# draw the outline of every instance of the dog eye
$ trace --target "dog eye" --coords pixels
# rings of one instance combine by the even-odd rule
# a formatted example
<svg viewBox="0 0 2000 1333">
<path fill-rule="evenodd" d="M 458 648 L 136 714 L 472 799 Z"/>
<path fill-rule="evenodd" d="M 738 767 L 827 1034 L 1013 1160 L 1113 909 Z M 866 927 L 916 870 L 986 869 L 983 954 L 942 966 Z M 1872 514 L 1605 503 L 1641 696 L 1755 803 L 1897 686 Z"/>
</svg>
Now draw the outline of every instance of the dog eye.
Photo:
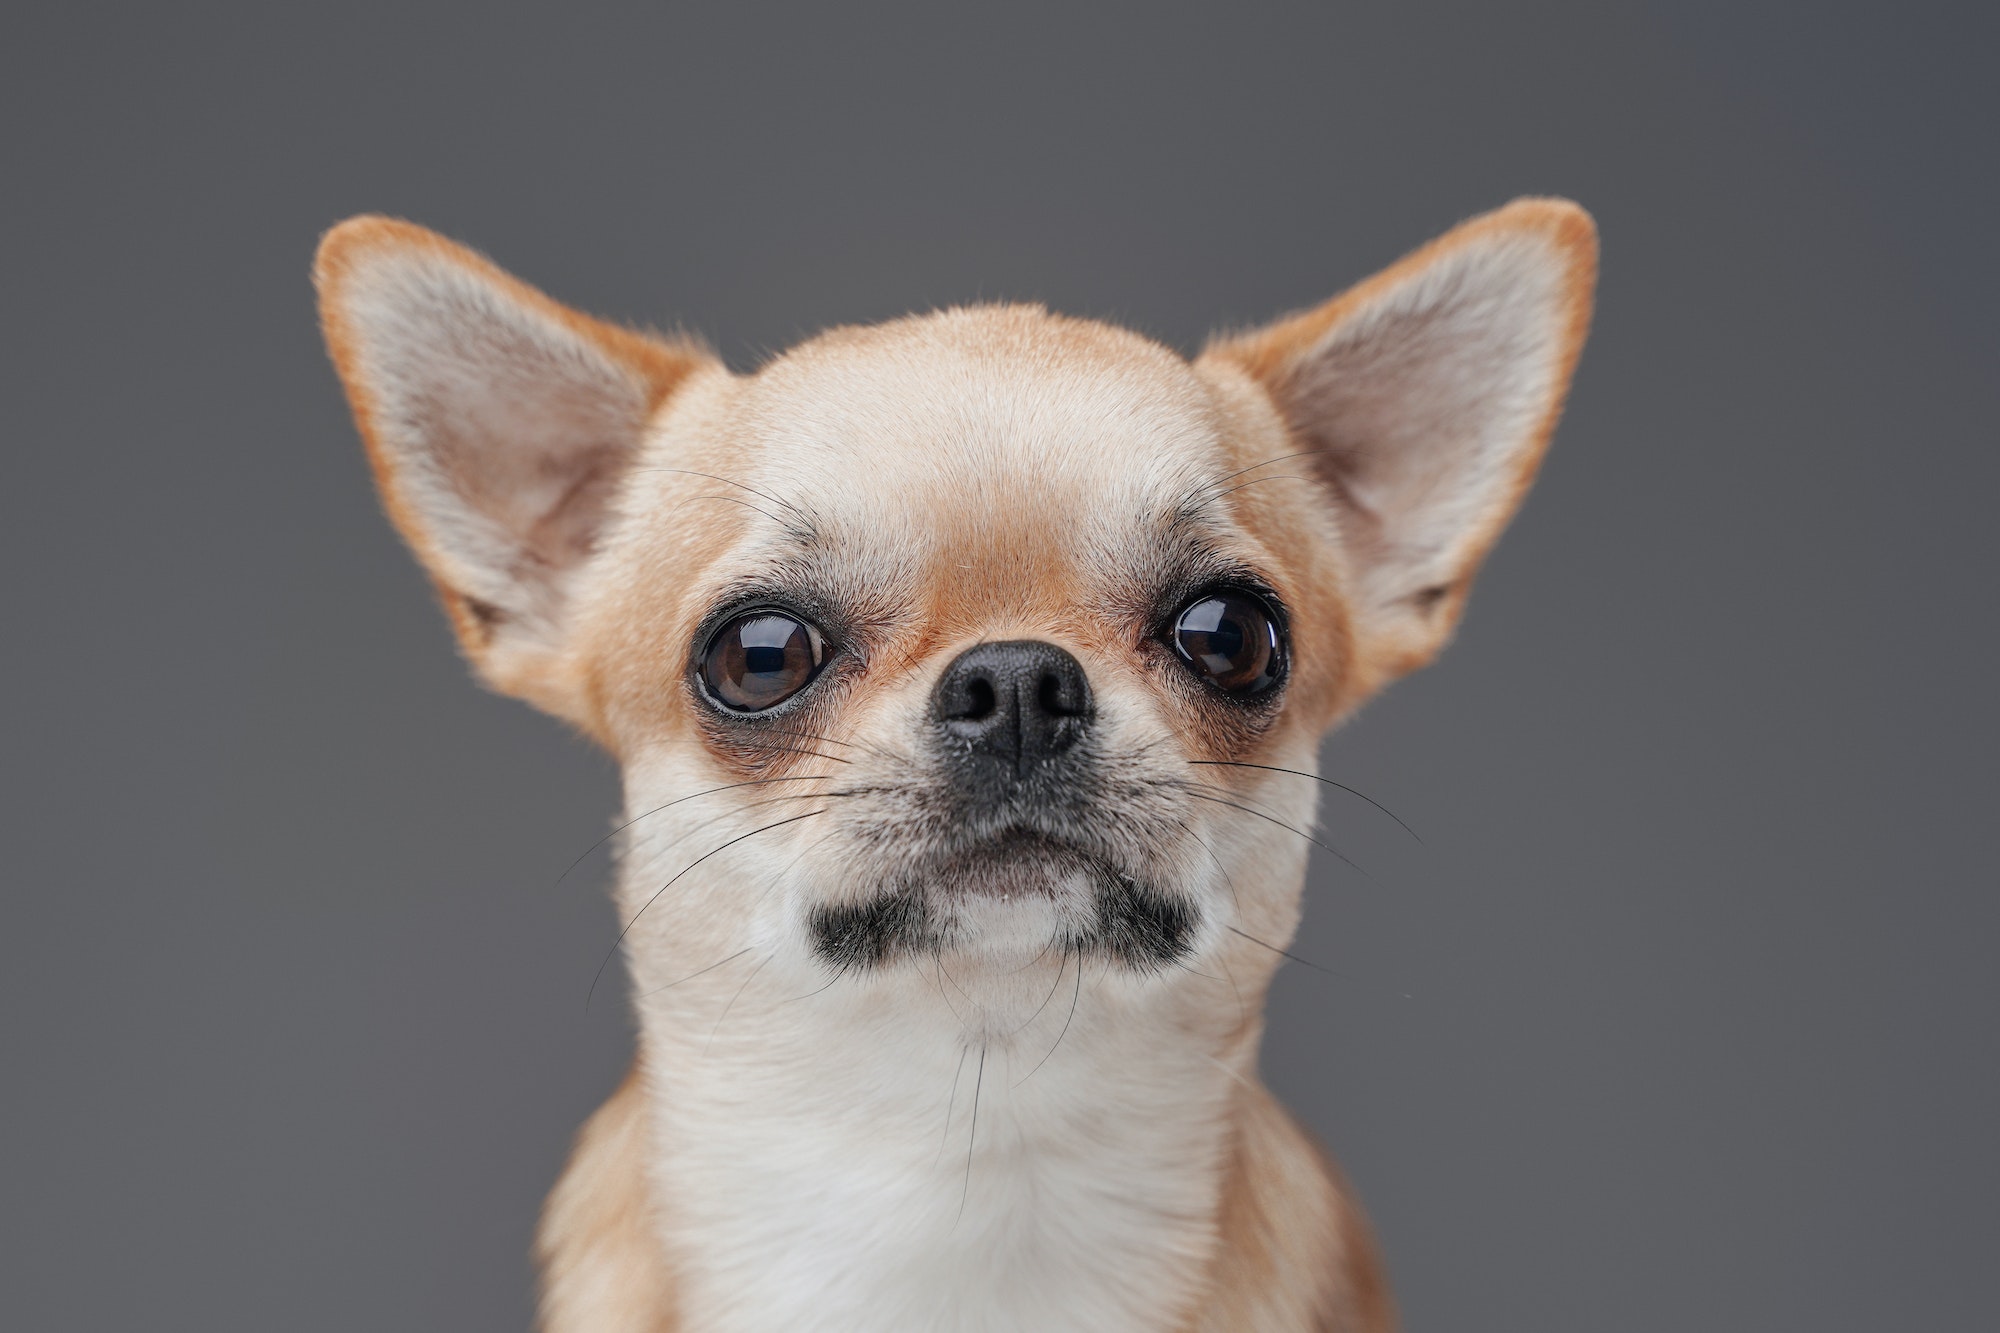
<svg viewBox="0 0 2000 1333">
<path fill-rule="evenodd" d="M 1245 697 L 1261 693 L 1277 682 L 1284 670 L 1284 641 L 1275 616 L 1261 598 L 1245 591 L 1223 590 L 1203 594 L 1179 612 L 1167 637 L 1173 649 L 1191 670 L 1230 696 Z"/>
<path fill-rule="evenodd" d="M 741 614 L 723 625 L 710 640 L 701 660 L 700 674 L 710 696 L 732 710 L 750 712 L 768 709 L 795 695 L 810 682 L 824 664 L 828 653 L 817 628 L 783 610 L 763 609 Z"/>
</svg>

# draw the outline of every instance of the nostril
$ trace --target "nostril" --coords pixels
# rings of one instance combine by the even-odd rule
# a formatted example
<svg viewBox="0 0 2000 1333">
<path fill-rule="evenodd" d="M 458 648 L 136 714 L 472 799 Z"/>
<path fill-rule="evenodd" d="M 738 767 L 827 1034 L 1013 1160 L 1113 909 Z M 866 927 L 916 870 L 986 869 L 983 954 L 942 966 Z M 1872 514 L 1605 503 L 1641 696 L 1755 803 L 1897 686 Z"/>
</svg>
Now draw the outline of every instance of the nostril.
<svg viewBox="0 0 2000 1333">
<path fill-rule="evenodd" d="M 1039 683 L 1037 698 L 1042 709 L 1047 715 L 1060 717 L 1076 715 L 1082 711 L 1077 695 L 1079 691 L 1073 689 L 1070 682 L 1057 672 L 1048 672 L 1043 674 Z"/>
<path fill-rule="evenodd" d="M 1061 648 L 1034 640 L 979 643 L 964 651 L 945 668 L 934 691 L 931 717 L 952 740 L 955 754 L 963 743 L 971 743 L 972 750 L 1012 761 L 1017 766 L 1036 763 L 1073 743 L 1094 713 L 1089 682 L 1080 664 Z"/>
</svg>

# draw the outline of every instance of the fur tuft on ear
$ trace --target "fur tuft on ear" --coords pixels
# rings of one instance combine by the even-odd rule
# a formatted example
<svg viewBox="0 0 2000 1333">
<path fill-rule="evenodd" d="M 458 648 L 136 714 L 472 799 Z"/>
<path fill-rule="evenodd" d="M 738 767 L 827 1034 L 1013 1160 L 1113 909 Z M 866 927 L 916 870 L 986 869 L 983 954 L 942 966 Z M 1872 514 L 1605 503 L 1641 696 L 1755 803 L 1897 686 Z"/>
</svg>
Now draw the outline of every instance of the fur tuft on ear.
<svg viewBox="0 0 2000 1333">
<path fill-rule="evenodd" d="M 1360 647 L 1384 680 L 1417 668 L 1437 654 L 1457 621 L 1476 569 L 1527 492 L 1553 430 L 1588 328 L 1597 266 L 1597 234 L 1588 213 L 1564 199 L 1522 199 L 1464 224 L 1329 302 L 1256 331 L 1219 340 L 1203 356 L 1245 371 L 1265 389 L 1334 496 L 1346 548 Z"/>
<path fill-rule="evenodd" d="M 582 316 L 508 275 L 478 255 L 418 226 L 366 215 L 340 224 L 323 238 L 313 267 L 325 337 L 363 437 L 386 509 L 432 577 L 467 655 L 488 683 L 564 714 L 572 712 L 553 676 L 562 644 L 567 583 L 592 552 L 609 505 L 657 407 L 692 371 L 715 360 L 700 346 L 664 341 Z"/>
</svg>

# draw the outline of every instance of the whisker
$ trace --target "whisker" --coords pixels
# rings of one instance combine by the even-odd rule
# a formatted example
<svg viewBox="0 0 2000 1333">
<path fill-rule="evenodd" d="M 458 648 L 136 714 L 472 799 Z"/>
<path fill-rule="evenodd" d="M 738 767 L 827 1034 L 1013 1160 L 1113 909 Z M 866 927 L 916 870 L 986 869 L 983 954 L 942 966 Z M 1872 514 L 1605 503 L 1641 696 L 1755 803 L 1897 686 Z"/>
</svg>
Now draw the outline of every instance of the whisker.
<svg viewBox="0 0 2000 1333">
<path fill-rule="evenodd" d="M 683 830 L 680 836 L 667 844 L 667 848 L 677 845 L 703 830 L 743 813 L 790 801 L 839 799 L 857 793 L 829 790 L 819 790 L 808 792 L 790 793 L 751 802 L 716 814 L 700 821 Z"/>
<path fill-rule="evenodd" d="M 1052 935 L 1037 954 L 1019 967 L 1009 970 L 1008 975 L 1016 975 L 1029 969 L 1036 965 L 1045 958 L 1049 950 L 1055 946 L 1056 938 Z"/>
<path fill-rule="evenodd" d="M 620 932 L 611 949 L 597 969 L 586 997 L 586 1012 L 605 968 L 622 946 L 624 940 L 642 915 L 663 894 L 689 872 L 718 853 L 749 838 L 785 825 L 826 813 L 824 808 L 771 823 L 729 840 L 701 856 L 678 872 L 647 900 Z"/>
<path fill-rule="evenodd" d="M 1223 966 L 1225 975 L 1235 994 L 1239 1007 L 1239 1024 L 1247 1023 L 1247 1007 L 1239 985 L 1235 982 L 1232 971 L 1228 966 L 1226 958 L 1218 955 L 1218 960 Z"/>
<path fill-rule="evenodd" d="M 1179 506 L 1183 512 L 1192 512 L 1210 504 L 1227 492 L 1222 489 L 1225 483 L 1270 465 L 1299 458 L 1330 452 L 1323 448 L 1312 448 L 1283 454 L 1237 470 L 1193 488 Z"/>
<path fill-rule="evenodd" d="M 767 955 L 750 973 L 732 996 L 713 1026 L 703 1049 L 703 1055 L 706 1057 L 722 1024 L 737 1001 L 755 978 L 775 957 L 774 953 Z"/>
<path fill-rule="evenodd" d="M 933 947 L 932 954 L 934 969 L 933 986 L 942 1001 L 951 1012 L 962 1028 L 965 1026 L 965 1019 L 944 991 L 941 955 L 941 948 Z"/>
<path fill-rule="evenodd" d="M 1055 1042 L 1036 1065 L 1020 1082 L 1013 1085 L 1017 1089 L 1033 1077 L 1055 1052 L 1062 1042 L 1074 1018 L 1080 997 L 1080 989 L 1083 966 L 1083 959 L 1080 952 L 1077 956 L 1077 963 L 1071 1008 Z"/>
<path fill-rule="evenodd" d="M 813 526 L 812 516 L 798 505 L 733 479 L 714 474 L 684 468 L 654 467 L 640 470 L 651 472 L 667 472 L 700 477 L 721 483 L 734 486 L 791 512 L 808 528 Z"/>
<path fill-rule="evenodd" d="M 1185 789 L 1190 796 L 1241 811 L 1272 823 L 1293 833 L 1334 856 L 1366 878 L 1373 879 L 1363 868 L 1337 849 L 1286 821 L 1233 801 L 1224 800 L 1195 791 L 1191 786 Z"/>
<path fill-rule="evenodd" d="M 1271 464 L 1328 452 L 1326 448 L 1311 448 L 1280 455 L 1235 471 L 1217 479 L 1215 484 L 1219 484 Z"/>
<path fill-rule="evenodd" d="M 881 748 L 861 742 L 842 739 L 817 733 L 788 729 L 770 728 L 767 734 L 788 736 L 818 742 L 844 746 L 861 750 L 885 759 L 898 761 L 904 758 Z"/>
<path fill-rule="evenodd" d="M 718 501 L 736 504 L 764 516 L 782 528 L 789 528 L 793 526 L 763 508 L 733 496 L 721 495 L 700 495 L 691 497 L 674 507 L 675 510 L 691 503 L 704 500 Z"/>
<path fill-rule="evenodd" d="M 982 1026 L 985 1015 L 985 1009 L 943 968 L 941 950 L 934 959 L 938 973 L 971 1005 L 980 1009 L 982 1017 Z"/>
<path fill-rule="evenodd" d="M 982 1043 L 978 1070 L 976 1078 L 964 1181 L 958 1213 L 954 1221 L 954 1229 L 962 1217 L 969 1194 L 970 1177 L 975 1148 L 979 1113 L 980 1091 L 983 1086 L 983 1073 L 987 1052 L 987 1045 Z"/>
<path fill-rule="evenodd" d="M 1231 932 L 1284 958 L 1328 975 L 1344 978 L 1344 974 L 1308 960 L 1277 946 L 1271 944 L 1232 925 L 1224 925 Z"/>
<path fill-rule="evenodd" d="M 808 999 L 823 993 L 830 988 L 845 976 L 851 965 L 843 965 L 835 971 L 832 978 L 824 985 L 814 990 L 798 996 L 791 997 L 781 1003 L 789 1004 Z"/>
<path fill-rule="evenodd" d="M 1315 481 L 1319 479 L 1297 474 L 1280 474 L 1273 476 L 1255 478 L 1223 490 L 1210 497 L 1208 501 L 1212 502 L 1254 485 L 1277 480 L 1287 480 Z"/>
<path fill-rule="evenodd" d="M 1049 991 L 1037 1009 L 1026 1021 L 1008 1035 L 1009 1040 L 1023 1032 L 1036 1021 L 1048 1005 L 1059 987 L 1061 977 L 1066 969 L 1072 952 L 1066 949 L 1063 955 Z"/>
<path fill-rule="evenodd" d="M 583 861 L 609 841 L 641 821 L 685 801 L 743 787 L 765 785 L 773 783 L 828 779 L 831 775 L 793 775 L 758 779 L 722 785 L 676 798 L 634 817 L 619 825 L 595 842 L 573 861 L 551 886 L 551 892 L 558 888 Z"/>
<path fill-rule="evenodd" d="M 853 760 L 843 757 L 825 754 L 820 751 L 792 746 L 766 745 L 761 748 L 783 754 L 788 754 L 821 758 L 835 763 L 852 764 Z"/>
<path fill-rule="evenodd" d="M 1203 848 L 1217 868 L 1231 894 L 1233 903 L 1240 916 L 1242 909 L 1241 898 L 1225 865 L 1210 843 L 1192 829 L 1187 830 Z"/>
<path fill-rule="evenodd" d="M 948 1141 L 948 1133 L 955 1106 L 956 1090 L 959 1084 L 966 1059 L 970 1052 L 969 1046 L 961 1048 L 961 1058 L 955 1073 L 947 1108 L 947 1113 L 933 1165 L 934 1170 L 941 1162 L 943 1152 Z"/>
<path fill-rule="evenodd" d="M 1398 824 L 1413 839 L 1423 846 L 1423 840 L 1410 825 L 1378 801 L 1355 788 L 1323 776 L 1305 771 L 1269 765 L 1232 761 L 1201 761 L 1189 760 L 1189 764 L 1199 766 L 1222 766 L 1260 770 L 1303 777 L 1316 781 L 1354 796 L 1369 804 Z"/>
<path fill-rule="evenodd" d="M 753 951 L 749 946 L 736 953 L 686 976 L 641 994 L 638 998 L 646 998 L 715 970 Z"/>
</svg>

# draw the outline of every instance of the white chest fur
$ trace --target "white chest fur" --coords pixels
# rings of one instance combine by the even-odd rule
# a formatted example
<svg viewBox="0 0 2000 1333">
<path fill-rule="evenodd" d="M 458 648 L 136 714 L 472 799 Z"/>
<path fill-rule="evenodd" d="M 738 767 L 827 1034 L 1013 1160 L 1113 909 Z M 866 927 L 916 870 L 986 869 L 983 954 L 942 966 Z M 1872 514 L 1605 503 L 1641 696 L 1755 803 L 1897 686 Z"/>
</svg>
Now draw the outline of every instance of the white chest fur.
<svg viewBox="0 0 2000 1333">
<path fill-rule="evenodd" d="M 718 1032 L 690 1019 L 702 1006 L 681 1001 L 672 1027 L 646 1015 L 656 1192 L 689 1326 L 706 1330 L 1147 1330 L 1167 1327 L 1197 1287 L 1212 1249 L 1232 1076 L 1172 1003 L 1176 987 L 1217 983 L 1191 974 L 1139 981 L 1052 956 L 1016 974 L 976 981 L 939 972 L 844 991 L 772 964 L 744 982 L 753 961 L 707 990 L 736 1004 Z"/>
</svg>

